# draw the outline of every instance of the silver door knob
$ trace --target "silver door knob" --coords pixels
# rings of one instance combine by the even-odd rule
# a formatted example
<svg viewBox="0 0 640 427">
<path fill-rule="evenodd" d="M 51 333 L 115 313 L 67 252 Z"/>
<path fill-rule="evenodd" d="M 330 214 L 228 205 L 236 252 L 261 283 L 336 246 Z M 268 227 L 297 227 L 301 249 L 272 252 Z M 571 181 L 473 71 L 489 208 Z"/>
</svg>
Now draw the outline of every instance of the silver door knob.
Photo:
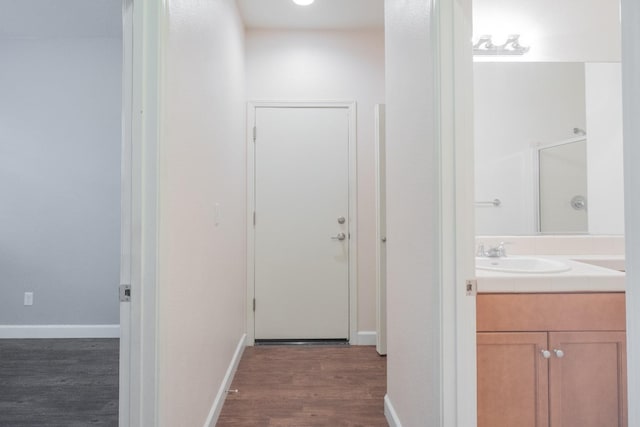
<svg viewBox="0 0 640 427">
<path fill-rule="evenodd" d="M 387 239 L 386 236 L 384 237 L 382 237 L 381 240 L 383 243 L 386 243 Z"/>
<path fill-rule="evenodd" d="M 547 350 L 541 350 L 541 352 L 542 356 L 546 359 L 549 359 L 551 356 L 551 352 Z"/>
<path fill-rule="evenodd" d="M 553 350 L 555 354 L 558 358 L 560 358 L 564 357 L 564 352 L 562 350 L 558 349 L 555 349 Z"/>
<path fill-rule="evenodd" d="M 344 224 L 346 221 L 345 217 L 341 216 L 337 218 L 337 222 L 340 224 Z"/>
<path fill-rule="evenodd" d="M 337 236 L 332 236 L 331 239 L 336 240 L 341 240 L 339 241 L 345 240 L 346 236 L 345 233 L 341 232 L 336 235 Z"/>
</svg>

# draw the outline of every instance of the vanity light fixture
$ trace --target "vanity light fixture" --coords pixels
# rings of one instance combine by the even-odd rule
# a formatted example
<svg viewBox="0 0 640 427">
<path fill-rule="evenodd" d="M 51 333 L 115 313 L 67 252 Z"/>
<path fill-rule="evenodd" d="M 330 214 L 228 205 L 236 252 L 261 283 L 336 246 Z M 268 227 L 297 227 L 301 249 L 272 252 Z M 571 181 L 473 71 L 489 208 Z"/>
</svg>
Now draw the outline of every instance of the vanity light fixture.
<svg viewBox="0 0 640 427">
<path fill-rule="evenodd" d="M 310 5 L 315 1 L 313 0 L 291 0 L 297 5 L 302 6 L 306 6 Z"/>
<path fill-rule="evenodd" d="M 530 48 L 520 45 L 519 40 L 520 34 L 512 34 L 514 35 L 509 35 L 505 43 L 497 45 L 492 42 L 492 35 L 484 35 L 479 37 L 477 41 L 473 45 L 473 55 L 491 55 L 495 56 L 510 55 L 522 55 L 528 52 Z"/>
</svg>

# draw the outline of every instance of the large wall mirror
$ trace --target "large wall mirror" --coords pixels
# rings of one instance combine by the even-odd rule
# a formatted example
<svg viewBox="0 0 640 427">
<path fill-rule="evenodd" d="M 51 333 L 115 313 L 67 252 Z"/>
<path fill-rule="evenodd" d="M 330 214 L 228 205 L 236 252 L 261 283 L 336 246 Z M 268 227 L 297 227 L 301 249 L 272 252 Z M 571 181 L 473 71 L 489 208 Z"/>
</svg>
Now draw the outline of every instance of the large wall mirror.
<svg viewBox="0 0 640 427">
<path fill-rule="evenodd" d="M 539 186 L 534 194 L 538 216 L 537 230 L 542 234 L 575 233 L 588 233 L 587 195 L 588 191 L 587 164 L 587 138 L 582 138 L 548 146 L 538 147 L 534 160 L 537 167 L 537 177 L 535 181 Z"/>
<path fill-rule="evenodd" d="M 624 234 L 621 67 L 619 60 L 619 12 L 617 2 L 566 0 L 560 3 L 550 0 L 515 0 L 508 2 L 497 0 L 473 0 L 474 47 L 474 114 L 476 235 L 601 234 Z M 493 35 L 493 53 L 498 45 L 508 47 L 496 55 L 480 51 L 488 46 L 480 42 L 488 35 Z M 500 43 L 506 38 L 495 33 L 520 34 L 517 46 Z M 527 46 L 521 55 L 516 54 L 519 46 Z"/>
</svg>

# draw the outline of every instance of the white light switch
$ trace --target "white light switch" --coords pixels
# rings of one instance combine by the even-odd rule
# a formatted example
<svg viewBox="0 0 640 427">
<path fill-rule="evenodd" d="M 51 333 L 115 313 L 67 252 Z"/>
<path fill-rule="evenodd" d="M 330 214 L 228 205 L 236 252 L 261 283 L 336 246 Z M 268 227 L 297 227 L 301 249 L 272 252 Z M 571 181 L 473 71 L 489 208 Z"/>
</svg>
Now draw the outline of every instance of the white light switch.
<svg viewBox="0 0 640 427">
<path fill-rule="evenodd" d="M 33 304 L 33 292 L 25 292 L 24 295 L 24 305 L 27 306 L 32 306 Z"/>
</svg>

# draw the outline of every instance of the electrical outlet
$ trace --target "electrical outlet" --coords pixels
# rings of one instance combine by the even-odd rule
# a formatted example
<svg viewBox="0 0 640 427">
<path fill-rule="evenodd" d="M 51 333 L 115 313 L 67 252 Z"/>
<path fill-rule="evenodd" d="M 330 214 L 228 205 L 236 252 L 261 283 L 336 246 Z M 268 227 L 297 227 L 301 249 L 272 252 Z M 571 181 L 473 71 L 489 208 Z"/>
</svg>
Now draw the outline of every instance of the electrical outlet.
<svg viewBox="0 0 640 427">
<path fill-rule="evenodd" d="M 27 306 L 32 306 L 33 304 L 33 292 L 25 292 L 24 295 L 24 305 Z"/>
</svg>

